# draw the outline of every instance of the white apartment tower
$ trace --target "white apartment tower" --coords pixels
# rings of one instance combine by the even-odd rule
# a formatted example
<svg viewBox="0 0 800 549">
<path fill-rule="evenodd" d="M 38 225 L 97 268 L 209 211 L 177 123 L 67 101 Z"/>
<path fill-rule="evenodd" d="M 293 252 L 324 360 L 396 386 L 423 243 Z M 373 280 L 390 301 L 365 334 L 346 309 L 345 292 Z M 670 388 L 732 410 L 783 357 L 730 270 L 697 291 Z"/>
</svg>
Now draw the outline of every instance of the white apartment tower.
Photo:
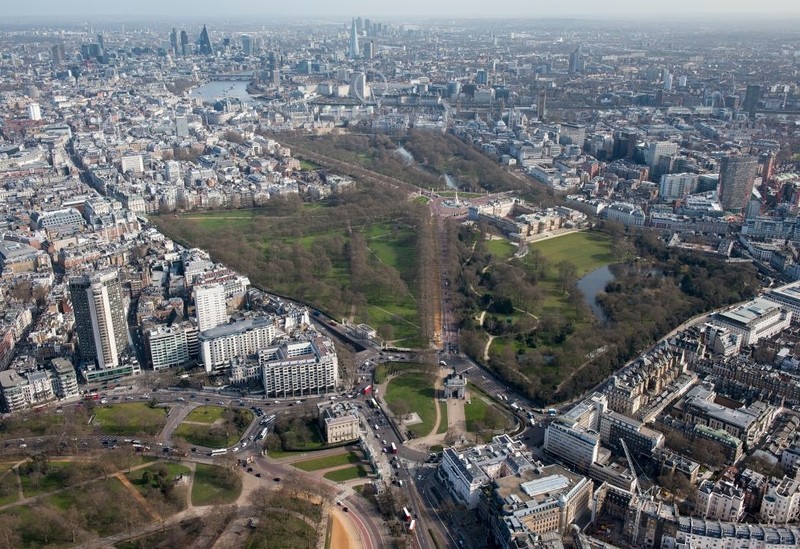
<svg viewBox="0 0 800 549">
<path fill-rule="evenodd" d="M 225 288 L 223 284 L 219 283 L 209 285 L 197 286 L 194 289 L 194 296 L 198 329 L 201 332 L 208 330 L 227 323 L 228 319 L 226 304 Z"/>
</svg>

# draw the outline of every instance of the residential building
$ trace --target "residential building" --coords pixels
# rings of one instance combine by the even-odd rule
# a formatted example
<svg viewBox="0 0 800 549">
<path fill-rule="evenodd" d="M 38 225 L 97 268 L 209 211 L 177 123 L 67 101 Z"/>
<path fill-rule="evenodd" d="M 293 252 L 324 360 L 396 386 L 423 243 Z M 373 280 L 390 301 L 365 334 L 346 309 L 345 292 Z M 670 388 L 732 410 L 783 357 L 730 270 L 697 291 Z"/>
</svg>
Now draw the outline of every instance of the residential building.
<svg viewBox="0 0 800 549">
<path fill-rule="evenodd" d="M 54 359 L 49 368 L 44 369 L 35 367 L 22 369 L 13 368 L 0 372 L 0 395 L 4 409 L 8 412 L 14 412 L 30 407 L 44 404 L 55 399 L 73 398 L 79 394 L 75 369 L 67 359 Z"/>
<path fill-rule="evenodd" d="M 738 404 L 727 399 L 723 400 L 728 406 L 719 403 L 715 392 L 699 385 L 690 391 L 682 402 L 677 405 L 676 409 L 681 410 L 685 420 L 692 424 L 706 426 L 712 429 L 723 430 L 732 436 L 737 438 L 750 447 L 765 434 L 775 416 L 776 410 L 773 406 L 761 401 L 755 401 L 750 406 L 730 407 Z"/>
<path fill-rule="evenodd" d="M 85 363 L 95 364 L 99 369 L 113 369 L 120 365 L 123 357 L 128 351 L 128 338 L 126 316 L 127 307 L 123 299 L 118 270 L 114 269 L 70 278 L 68 283 L 75 321 L 81 360 Z"/>
<path fill-rule="evenodd" d="M 737 522 L 742 518 L 745 512 L 745 499 L 743 490 L 727 482 L 716 483 L 706 480 L 699 485 L 695 514 L 706 519 Z"/>
<path fill-rule="evenodd" d="M 674 546 L 681 549 L 687 548 L 706 549 L 778 549 L 782 547 L 800 547 L 800 528 L 793 526 L 775 526 L 764 524 L 739 524 L 714 520 L 708 520 L 685 516 L 681 516 L 678 520 L 678 528 L 674 538 Z"/>
<path fill-rule="evenodd" d="M 720 201 L 724 210 L 736 213 L 740 213 L 749 199 L 753 189 L 754 180 L 758 169 L 758 162 L 756 157 L 750 156 L 724 156 L 720 164 L 720 180 L 719 185 Z"/>
<path fill-rule="evenodd" d="M 797 521 L 800 517 L 800 481 L 786 476 L 776 484 L 770 484 L 766 494 L 763 498 L 759 515 L 760 519 L 771 524 L 782 524 Z"/>
<path fill-rule="evenodd" d="M 213 283 L 206 285 L 198 285 L 194 287 L 194 291 L 195 309 L 199 331 L 204 332 L 227 323 L 228 319 L 225 287 L 223 283 Z"/>
<path fill-rule="evenodd" d="M 154 371 L 157 371 L 184 364 L 192 358 L 196 357 L 198 348 L 197 343 L 198 329 L 189 322 L 186 322 L 170 326 L 162 325 L 155 326 L 147 330 L 144 335 L 145 347 L 150 360 L 150 364 Z"/>
</svg>

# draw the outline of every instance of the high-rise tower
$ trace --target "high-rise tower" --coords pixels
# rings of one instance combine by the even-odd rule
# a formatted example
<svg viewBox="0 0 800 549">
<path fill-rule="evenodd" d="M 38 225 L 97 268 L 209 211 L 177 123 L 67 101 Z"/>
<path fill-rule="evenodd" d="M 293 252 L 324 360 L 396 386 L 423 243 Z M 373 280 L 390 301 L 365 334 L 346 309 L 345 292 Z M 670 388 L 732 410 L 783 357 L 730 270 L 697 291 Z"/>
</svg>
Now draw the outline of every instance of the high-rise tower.
<svg viewBox="0 0 800 549">
<path fill-rule="evenodd" d="M 198 42 L 198 47 L 200 55 L 213 55 L 213 49 L 208 31 L 206 25 L 204 25 L 199 37 Z"/>
<path fill-rule="evenodd" d="M 757 159 L 752 156 L 727 156 L 722 158 L 721 162 L 719 183 L 720 187 L 719 195 L 721 204 L 724 210 L 737 213 L 742 211 L 750 197 L 758 167 Z"/>
<path fill-rule="evenodd" d="M 178 33 L 176 28 L 172 28 L 170 35 L 170 44 L 173 56 L 179 54 L 178 37 Z"/>
<path fill-rule="evenodd" d="M 201 332 L 208 330 L 228 322 L 226 304 L 225 287 L 221 284 L 211 284 L 203 286 L 195 286 L 194 291 L 195 305 L 198 324 L 198 330 Z"/>
<path fill-rule="evenodd" d="M 350 36 L 349 47 L 349 59 L 356 59 L 360 58 L 360 51 L 359 44 L 357 27 L 355 18 L 353 18 L 351 24 Z"/>
<path fill-rule="evenodd" d="M 113 368 L 120 365 L 120 359 L 128 351 L 128 336 L 122 292 L 118 271 L 116 269 L 92 274 L 74 277 L 69 280 L 69 289 L 74 313 L 80 353 L 82 361 L 95 361 L 99 368 Z"/>
</svg>

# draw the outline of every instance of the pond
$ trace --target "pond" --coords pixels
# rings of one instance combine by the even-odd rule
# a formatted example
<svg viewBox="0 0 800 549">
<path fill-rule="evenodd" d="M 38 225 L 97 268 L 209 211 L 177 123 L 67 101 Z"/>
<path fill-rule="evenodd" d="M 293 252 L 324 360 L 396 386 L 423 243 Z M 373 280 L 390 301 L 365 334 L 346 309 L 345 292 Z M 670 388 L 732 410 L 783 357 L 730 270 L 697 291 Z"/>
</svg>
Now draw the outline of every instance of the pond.
<svg viewBox="0 0 800 549">
<path fill-rule="evenodd" d="M 598 294 L 604 290 L 607 284 L 615 278 L 608 265 L 606 265 L 588 273 L 577 282 L 577 286 L 584 296 L 584 300 L 598 319 L 605 323 L 607 318 L 601 306 L 597 303 L 596 298 Z"/>
</svg>

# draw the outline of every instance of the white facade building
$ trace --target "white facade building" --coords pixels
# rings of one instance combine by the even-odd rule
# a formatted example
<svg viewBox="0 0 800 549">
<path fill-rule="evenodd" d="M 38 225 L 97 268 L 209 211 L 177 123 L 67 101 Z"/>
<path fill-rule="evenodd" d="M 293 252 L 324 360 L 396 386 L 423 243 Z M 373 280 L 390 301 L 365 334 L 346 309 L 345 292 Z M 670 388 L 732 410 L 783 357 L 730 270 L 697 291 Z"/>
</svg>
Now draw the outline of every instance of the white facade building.
<svg viewBox="0 0 800 549">
<path fill-rule="evenodd" d="M 198 330 L 201 332 L 212 329 L 218 326 L 226 324 L 228 320 L 225 290 L 224 284 L 219 283 L 197 286 L 194 289 L 195 310 L 198 323 Z"/>
<path fill-rule="evenodd" d="M 260 350 L 268 348 L 273 342 L 276 333 L 273 317 L 257 317 L 255 318 L 224 325 L 201 332 L 198 337 L 200 348 L 200 355 L 206 371 L 210 373 L 227 365 L 233 358 L 241 358 L 257 354 Z"/>
<path fill-rule="evenodd" d="M 763 499 L 759 515 L 760 519 L 771 524 L 782 524 L 795 521 L 800 518 L 800 482 L 789 477 L 785 477 L 776 485 L 771 485 Z"/>
<path fill-rule="evenodd" d="M 263 349 L 259 352 L 259 363 L 262 368 L 262 380 L 266 394 L 274 396 L 289 396 L 319 394 L 335 390 L 338 380 L 338 359 L 332 341 L 319 335 L 311 340 L 287 342 L 275 347 Z"/>
<path fill-rule="evenodd" d="M 723 482 L 718 484 L 705 480 L 699 487 L 695 512 L 706 519 L 738 522 L 743 516 L 745 511 L 744 494 L 743 490 L 730 483 Z"/>
</svg>

